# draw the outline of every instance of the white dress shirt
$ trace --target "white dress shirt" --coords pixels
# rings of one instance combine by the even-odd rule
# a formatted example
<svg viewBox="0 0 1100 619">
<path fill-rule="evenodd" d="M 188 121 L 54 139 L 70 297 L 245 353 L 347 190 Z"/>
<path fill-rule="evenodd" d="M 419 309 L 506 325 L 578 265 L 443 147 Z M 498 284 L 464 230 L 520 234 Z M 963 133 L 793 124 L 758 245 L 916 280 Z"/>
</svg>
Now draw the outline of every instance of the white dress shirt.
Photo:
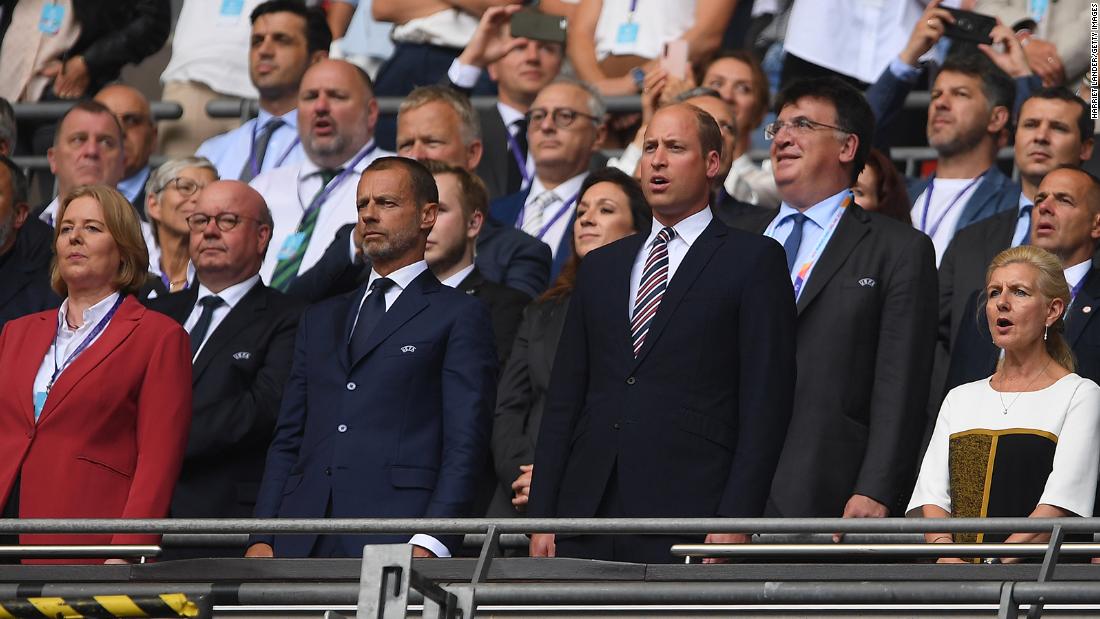
<svg viewBox="0 0 1100 619">
<path fill-rule="evenodd" d="M 801 212 L 808 218 L 803 226 L 802 237 L 791 274 L 792 285 L 801 267 L 810 259 L 822 238 L 827 231 L 845 199 L 851 191 L 846 188 Z M 794 229 L 794 220 L 790 216 L 800 211 L 784 202 L 780 206 L 778 214 L 765 230 L 764 235 L 774 239 L 782 245 Z M 807 273 L 805 282 L 809 280 L 813 267 L 820 258 L 820 253 L 815 263 Z"/>
<path fill-rule="evenodd" d="M 777 207 L 781 202 L 775 182 L 770 160 L 766 159 L 758 166 L 749 156 L 747 152 L 732 162 L 731 169 L 723 184 L 728 194 L 734 198 L 752 204 L 772 208 Z"/>
<path fill-rule="evenodd" d="M 395 283 L 386 290 L 385 295 L 386 310 L 389 310 L 403 291 L 428 268 L 426 261 L 422 260 L 396 270 L 386 277 Z M 433 536 L 422 534 L 417 534 L 412 536 L 408 543 L 422 547 L 430 551 L 438 557 L 451 557 L 448 548 Z M 361 299 L 352 330 L 354 333 L 363 304 L 372 293 L 369 287 L 382 276 L 372 269 L 368 279 L 367 292 Z M 351 332 L 348 336 L 350 342 Z"/>
<path fill-rule="evenodd" d="M 666 281 L 670 284 L 683 259 L 695 241 L 712 221 L 713 215 L 709 206 L 671 226 L 677 232 L 667 245 L 669 267 Z M 630 292 L 628 302 L 628 316 L 632 317 L 638 290 L 640 286 L 645 263 L 658 233 L 666 226 L 655 219 L 652 222 L 651 232 L 639 250 L 632 267 L 630 282 Z"/>
<path fill-rule="evenodd" d="M 120 293 L 114 292 L 82 312 L 83 324 L 75 330 L 69 327 L 67 318 L 68 312 L 68 298 L 58 308 L 56 337 L 44 356 L 34 380 L 32 394 L 36 410 L 36 418 L 41 411 L 39 401 L 43 402 L 54 373 L 59 368 L 64 368 L 69 356 L 77 349 L 87 336 L 106 315 L 118 299 Z M 107 324 L 89 343 L 88 347 L 94 344 L 106 330 Z"/>
<path fill-rule="evenodd" d="M 266 124 L 274 116 L 261 108 L 257 117 L 246 122 L 236 129 L 210 138 L 201 144 L 195 154 L 208 159 L 216 166 L 219 177 L 223 180 L 239 179 L 241 172 L 251 153 L 254 139 L 258 140 Z M 303 162 L 306 157 L 299 140 L 297 121 L 297 110 L 293 109 L 279 117 L 285 123 L 273 132 L 261 168 L 261 173 Z"/>
<path fill-rule="evenodd" d="M 452 288 L 457 288 L 473 271 L 476 265 L 474 264 L 470 264 L 441 282 L 442 284 Z"/>
<path fill-rule="evenodd" d="M 610 55 L 633 55 L 651 59 L 660 58 L 665 43 L 679 39 L 694 24 L 696 0 L 681 0 L 675 3 L 674 11 L 667 0 L 636 0 L 632 16 L 630 10 L 631 0 L 603 0 L 595 28 L 595 42 L 596 60 L 602 60 Z M 637 29 L 633 40 L 619 38 L 620 28 L 629 20 Z"/>
<path fill-rule="evenodd" d="M 214 293 L 200 283 L 197 292 L 196 303 L 184 324 L 184 329 L 190 334 L 200 317 L 203 309 L 199 302 L 204 298 L 217 295 L 225 302 L 214 309 L 209 327 L 203 340 L 196 350 L 193 361 L 197 358 L 205 344 L 228 314 L 260 280 L 260 275 L 255 275 L 245 280 L 230 286 L 218 293 Z"/>
<path fill-rule="evenodd" d="M 552 255 L 556 258 L 560 245 L 565 234 L 571 230 L 571 224 L 579 196 L 580 188 L 588 174 L 586 170 L 581 174 L 571 178 L 553 189 L 556 199 L 544 207 L 541 220 L 543 226 L 549 223 L 551 218 L 562 208 L 566 201 L 573 200 L 567 211 L 553 223 L 539 239 L 550 246 Z M 536 176 L 533 181 L 523 209 L 523 220 L 517 222 L 516 227 L 522 229 L 526 229 L 529 222 L 537 216 L 530 206 L 537 199 L 548 190 Z"/>
<path fill-rule="evenodd" d="M 251 181 L 250 185 L 262 195 L 271 211 L 274 225 L 270 247 L 260 271 L 264 281 L 270 281 L 278 261 L 278 255 L 288 237 L 295 233 L 306 209 L 321 187 L 321 168 L 307 158 L 299 164 L 280 168 L 261 174 Z M 377 158 L 394 154 L 376 147 L 373 139 L 356 154 L 340 166 L 346 168 L 360 154 L 375 148 L 355 165 L 353 170 L 339 179 L 330 180 L 330 187 L 337 182 L 320 207 L 316 223 L 298 272 L 303 273 L 319 261 L 340 227 L 357 221 L 356 196 L 359 174 Z"/>
</svg>

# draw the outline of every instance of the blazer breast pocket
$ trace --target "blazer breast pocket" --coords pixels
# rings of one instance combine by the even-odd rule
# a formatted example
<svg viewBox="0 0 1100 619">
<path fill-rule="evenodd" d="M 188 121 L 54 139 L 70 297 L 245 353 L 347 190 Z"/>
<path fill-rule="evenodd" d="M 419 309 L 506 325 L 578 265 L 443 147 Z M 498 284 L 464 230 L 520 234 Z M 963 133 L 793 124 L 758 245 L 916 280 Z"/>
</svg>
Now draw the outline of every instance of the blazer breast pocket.
<svg viewBox="0 0 1100 619">
<path fill-rule="evenodd" d="M 430 354 L 433 347 L 433 343 L 429 341 L 409 342 L 397 341 L 382 343 L 384 357 L 399 357 L 418 358 Z"/>
</svg>

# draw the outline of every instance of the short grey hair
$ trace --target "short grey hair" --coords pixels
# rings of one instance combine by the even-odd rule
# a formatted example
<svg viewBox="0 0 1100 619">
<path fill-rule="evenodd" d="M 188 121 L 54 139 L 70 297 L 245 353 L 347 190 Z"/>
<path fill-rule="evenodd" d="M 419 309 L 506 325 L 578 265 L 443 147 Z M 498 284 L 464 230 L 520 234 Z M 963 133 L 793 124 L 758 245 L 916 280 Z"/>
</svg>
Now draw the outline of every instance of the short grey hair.
<svg viewBox="0 0 1100 619">
<path fill-rule="evenodd" d="M 191 168 L 206 169 L 213 173 L 216 179 L 219 178 L 217 169 L 211 161 L 204 157 L 183 157 L 167 161 L 154 170 L 147 181 L 145 187 L 146 198 L 162 191 L 172 179 L 176 178 L 184 169 Z"/>
<path fill-rule="evenodd" d="M 399 107 L 398 116 L 409 111 L 423 106 L 433 102 L 439 102 L 451 107 L 460 120 L 460 135 L 463 145 L 467 146 L 477 140 L 481 139 L 481 128 L 479 118 L 468 97 L 461 93 L 449 87 L 441 85 L 428 85 L 415 88 L 411 93 L 404 98 Z"/>
<path fill-rule="evenodd" d="M 583 90 L 588 95 L 588 103 L 589 113 L 596 118 L 596 124 L 604 124 L 607 113 L 607 105 L 601 94 L 594 86 L 589 83 L 572 76 L 564 75 L 559 75 L 548 85 L 556 85 L 560 84 L 569 85 Z"/>
<path fill-rule="evenodd" d="M 17 125 L 14 110 L 10 102 L 0 96 L 0 143 L 7 143 L 9 146 L 9 153 L 14 153 L 18 136 L 17 129 Z"/>
</svg>

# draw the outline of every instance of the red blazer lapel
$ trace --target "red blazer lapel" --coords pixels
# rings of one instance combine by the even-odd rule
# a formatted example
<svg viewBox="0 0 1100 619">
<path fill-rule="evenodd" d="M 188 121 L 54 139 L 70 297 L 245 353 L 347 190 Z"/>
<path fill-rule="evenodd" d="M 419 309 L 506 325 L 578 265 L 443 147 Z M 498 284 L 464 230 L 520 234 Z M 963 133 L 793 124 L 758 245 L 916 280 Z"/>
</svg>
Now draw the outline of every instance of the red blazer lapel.
<svg viewBox="0 0 1100 619">
<path fill-rule="evenodd" d="M 24 348 L 28 353 L 27 362 L 16 364 L 11 369 L 13 380 L 11 384 L 32 386 L 43 359 L 49 349 L 56 334 L 58 315 L 56 309 L 39 313 L 29 327 L 23 344 Z M 30 428 L 35 425 L 33 395 L 31 388 L 27 388 L 17 398 Z"/>
<path fill-rule="evenodd" d="M 45 404 L 38 423 L 40 427 L 55 409 L 61 404 L 73 389 L 78 384 L 113 351 L 126 340 L 136 327 L 140 318 L 146 310 L 133 296 L 127 296 L 106 328 L 97 340 L 82 353 L 73 362 L 56 381 Z M 56 334 L 56 323 L 54 327 Z"/>
</svg>

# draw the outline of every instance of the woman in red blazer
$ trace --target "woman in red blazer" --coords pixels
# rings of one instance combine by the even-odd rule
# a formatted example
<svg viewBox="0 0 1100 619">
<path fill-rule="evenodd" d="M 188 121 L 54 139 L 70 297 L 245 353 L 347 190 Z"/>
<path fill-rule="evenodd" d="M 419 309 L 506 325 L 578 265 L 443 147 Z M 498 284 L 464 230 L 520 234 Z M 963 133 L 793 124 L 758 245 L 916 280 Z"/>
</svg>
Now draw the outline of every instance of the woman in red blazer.
<svg viewBox="0 0 1100 619">
<path fill-rule="evenodd" d="M 135 212 L 125 198 L 112 188 L 97 185 L 77 188 L 61 202 L 55 232 L 56 256 L 51 275 L 53 287 L 65 300 L 59 309 L 36 313 L 8 323 L 0 336 L 0 495 L 5 517 L 38 518 L 165 518 L 182 459 L 191 417 L 191 359 L 188 335 L 175 321 L 146 309 L 131 296 L 147 279 L 148 256 Z M 49 535 L 20 536 L 23 544 L 150 544 L 159 541 L 156 535 Z"/>
</svg>

